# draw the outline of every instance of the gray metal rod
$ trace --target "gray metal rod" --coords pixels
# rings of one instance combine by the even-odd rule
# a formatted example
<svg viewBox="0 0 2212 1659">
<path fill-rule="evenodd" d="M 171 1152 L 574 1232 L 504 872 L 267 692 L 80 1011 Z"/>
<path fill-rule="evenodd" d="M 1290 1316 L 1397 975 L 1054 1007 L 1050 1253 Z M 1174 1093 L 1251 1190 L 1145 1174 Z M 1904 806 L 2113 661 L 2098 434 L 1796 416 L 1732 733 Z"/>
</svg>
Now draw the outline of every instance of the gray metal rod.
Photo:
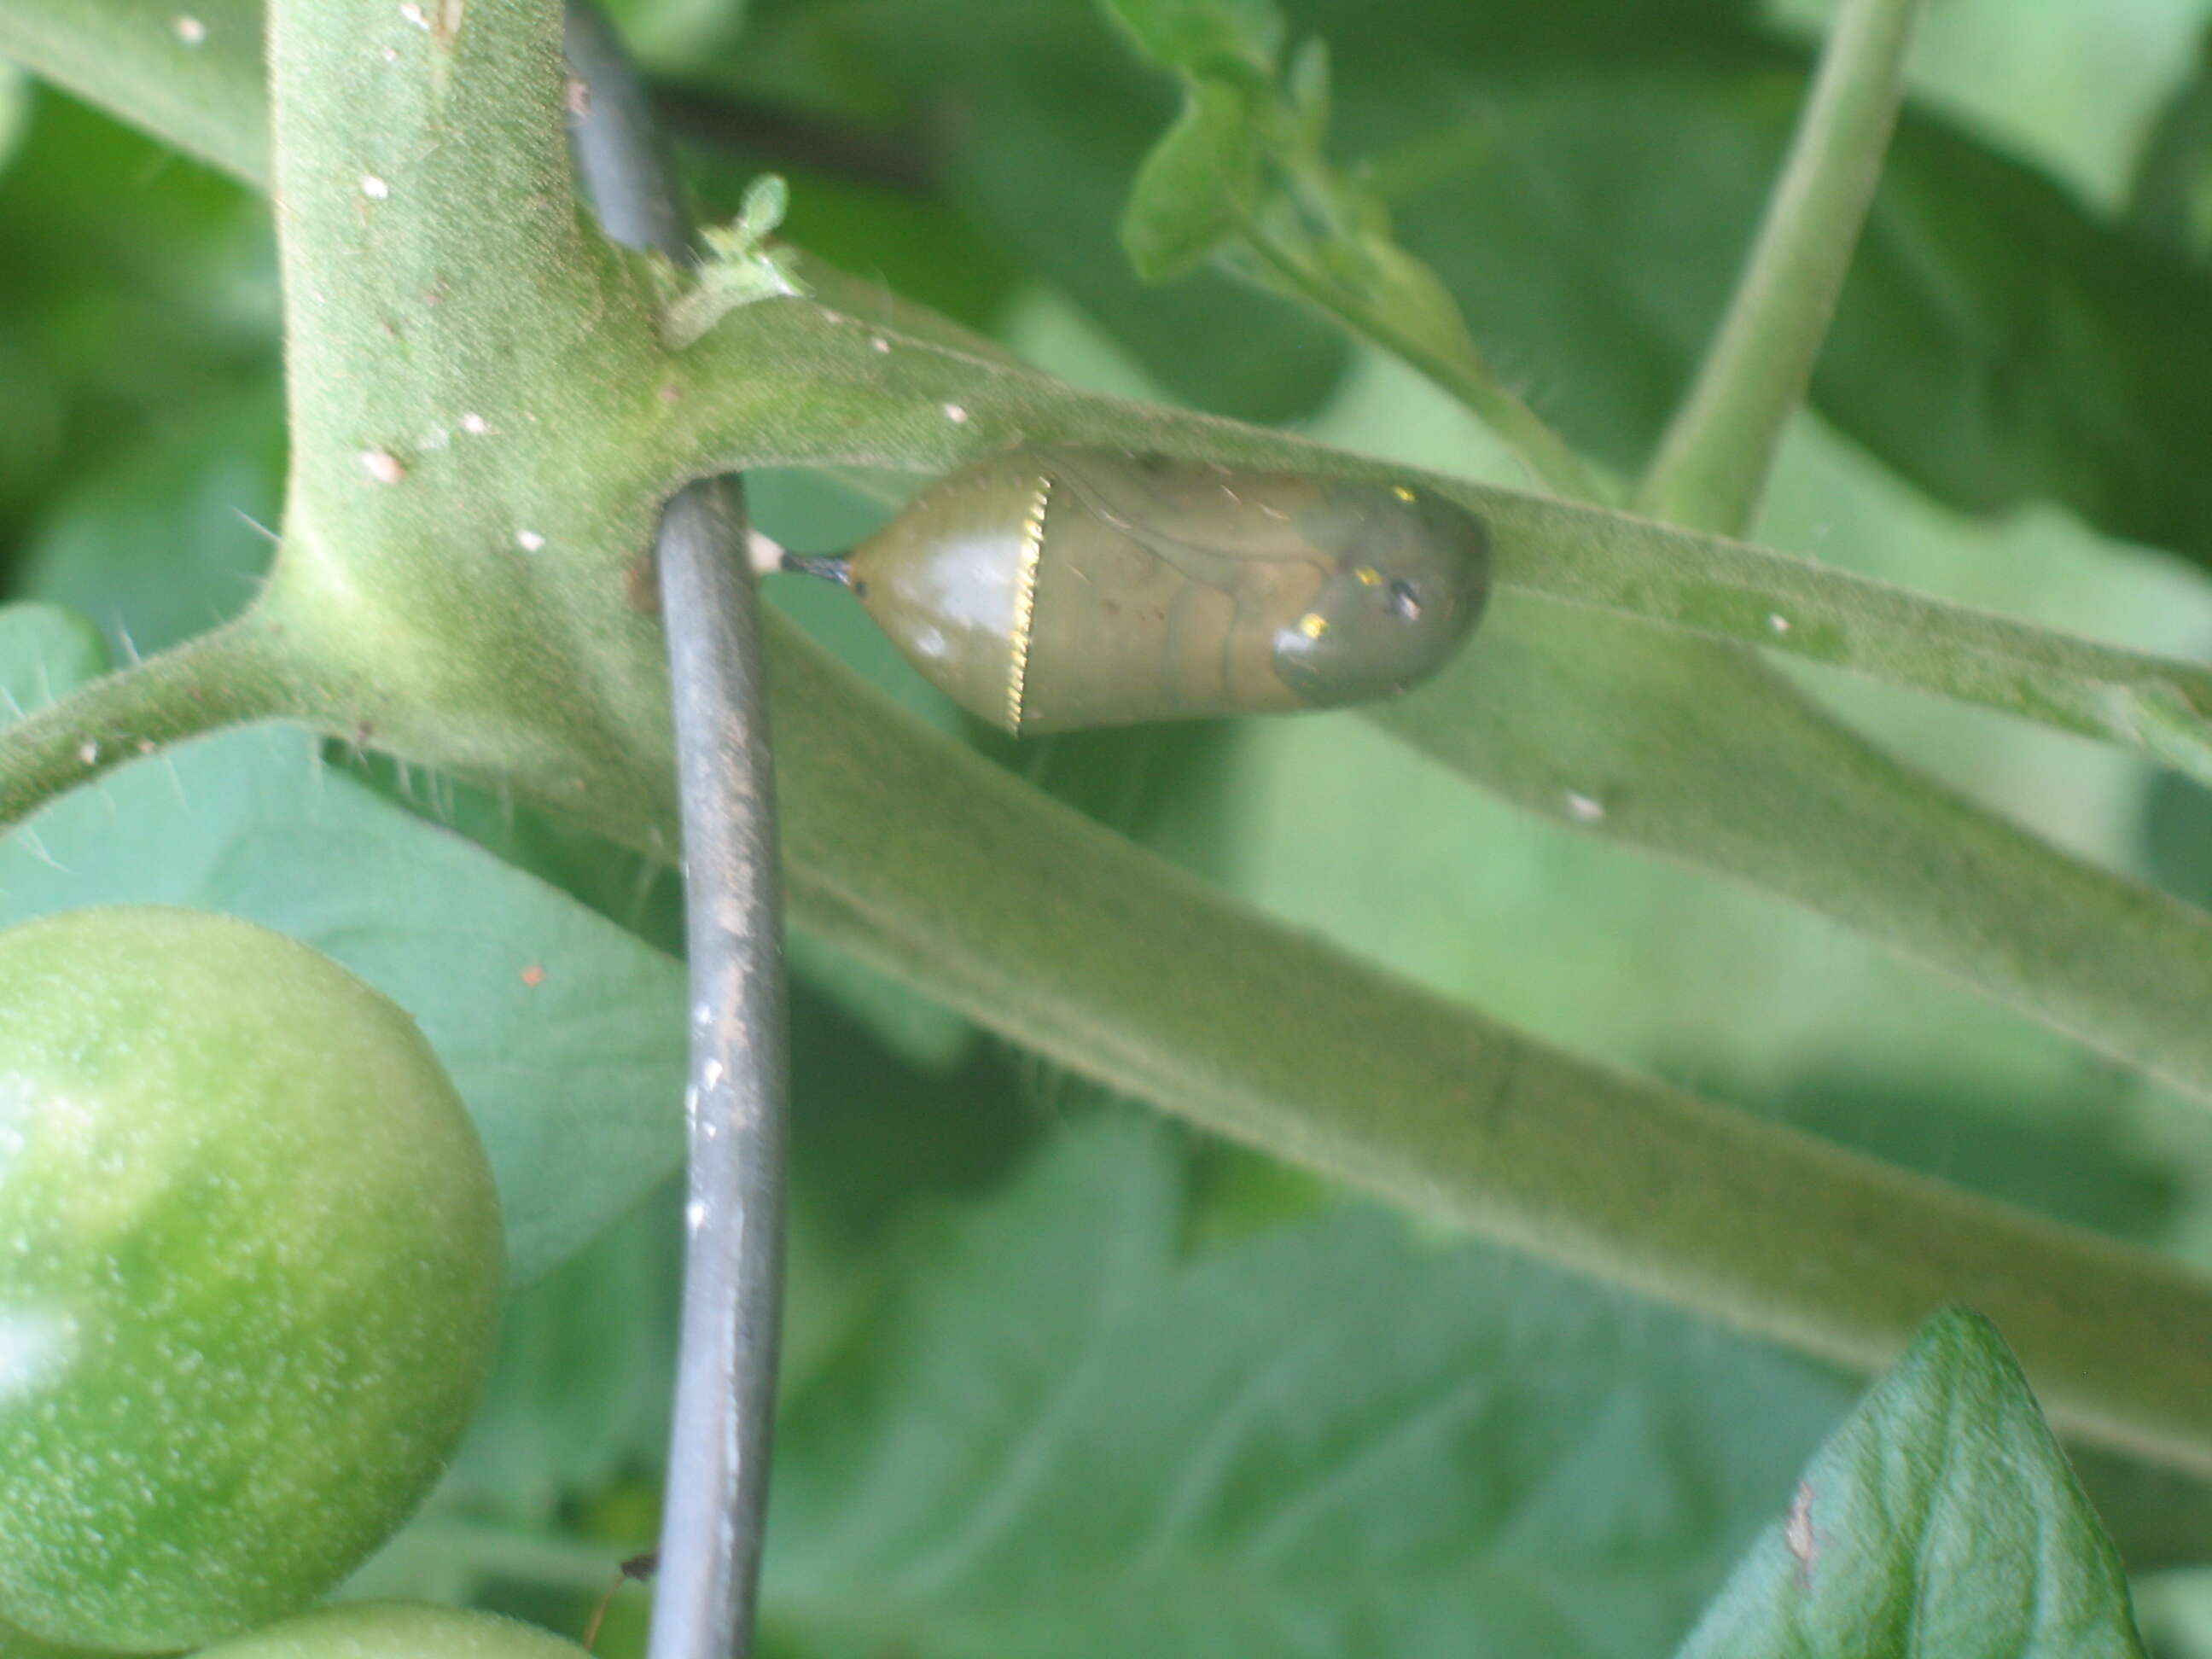
<svg viewBox="0 0 2212 1659">
<path fill-rule="evenodd" d="M 684 861 L 690 994 L 687 1237 L 678 1368 L 649 1659 L 740 1659 L 752 1650 L 767 1496 L 781 1307 L 787 1129 L 787 1030 L 780 884 L 763 659 L 741 489 L 736 479 L 701 481 L 678 493 L 663 512 L 656 552 L 671 672 Z M 582 185 L 611 238 L 691 263 L 688 224 L 638 78 L 604 20 L 586 0 L 569 0 L 565 48 L 584 95 L 572 100 L 572 138 Z"/>
</svg>

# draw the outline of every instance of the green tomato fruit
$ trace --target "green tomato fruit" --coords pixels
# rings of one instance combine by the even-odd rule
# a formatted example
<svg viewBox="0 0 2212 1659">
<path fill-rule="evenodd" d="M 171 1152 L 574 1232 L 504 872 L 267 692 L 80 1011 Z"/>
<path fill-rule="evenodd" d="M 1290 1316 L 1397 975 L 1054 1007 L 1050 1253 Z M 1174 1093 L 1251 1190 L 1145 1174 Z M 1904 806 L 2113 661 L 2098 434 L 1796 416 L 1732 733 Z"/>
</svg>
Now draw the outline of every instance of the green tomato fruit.
<svg viewBox="0 0 2212 1659">
<path fill-rule="evenodd" d="M 63 1647 L 42 1642 L 3 1625 L 0 1625 L 0 1659 L 112 1659 L 112 1656 L 95 1656 L 87 1650 Z"/>
<path fill-rule="evenodd" d="M 0 1625 L 54 1644 L 142 1651 L 196 1646 L 304 1607 L 352 1570 L 412 1511 L 450 1457 L 487 1375 L 502 1284 L 502 1245 L 495 1195 L 482 1146 L 449 1080 L 408 1015 L 334 963 L 283 936 L 223 916 L 167 908 L 108 908 L 60 915 L 0 933 Z"/>
<path fill-rule="evenodd" d="M 356 1603 L 323 1607 L 280 1622 L 204 1650 L 197 1659 L 580 1659 L 586 1650 L 577 1644 L 520 1621 L 483 1613 L 442 1607 L 394 1603 Z"/>
</svg>

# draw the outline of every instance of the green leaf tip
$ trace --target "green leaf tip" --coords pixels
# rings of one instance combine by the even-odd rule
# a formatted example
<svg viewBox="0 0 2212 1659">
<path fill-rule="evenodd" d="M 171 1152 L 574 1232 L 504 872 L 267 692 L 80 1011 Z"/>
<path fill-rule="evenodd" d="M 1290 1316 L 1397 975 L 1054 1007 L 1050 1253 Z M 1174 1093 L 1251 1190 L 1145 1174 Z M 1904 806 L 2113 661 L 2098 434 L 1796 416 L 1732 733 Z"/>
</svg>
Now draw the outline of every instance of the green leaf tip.
<svg viewBox="0 0 2212 1659">
<path fill-rule="evenodd" d="M 1124 250 L 1139 275 L 1148 283 L 1170 282 L 1210 259 L 1234 278 L 1309 307 L 1407 361 L 1481 417 L 1518 452 L 1534 476 L 1568 497 L 1601 501 L 1610 493 L 1559 435 L 1499 380 L 1484 359 L 1454 296 L 1435 271 L 1396 241 L 1385 199 L 1365 169 L 1340 169 L 1326 153 L 1332 103 L 1328 47 L 1320 36 L 1304 40 L 1285 61 L 1285 23 L 1273 0 L 1099 0 L 1139 52 L 1180 79 L 1185 97 L 1176 121 L 1150 150 L 1135 176 L 1119 231 Z"/>
<path fill-rule="evenodd" d="M 809 291 L 797 273 L 797 255 L 790 249 L 769 246 L 769 239 L 783 220 L 788 200 L 787 185 L 778 174 L 763 174 L 748 187 L 738 216 L 728 224 L 702 230 L 707 255 L 693 270 L 683 272 L 658 255 L 649 257 L 662 295 L 658 331 L 665 346 L 678 352 L 696 343 L 732 311 L 766 299 L 803 296 Z"/>
<path fill-rule="evenodd" d="M 1803 1472 L 1784 1517 L 1763 1534 L 1677 1656 L 1677 1659 L 1739 1659 L 1779 1655 L 1805 1659 L 1914 1652 L 1977 1659 L 2143 1659 L 2123 1567 L 2045 1421 L 2019 1366 L 1991 1322 L 1957 1308 L 1936 1316 Z"/>
<path fill-rule="evenodd" d="M 1120 228 L 1124 249 L 1141 279 L 1153 283 L 1174 280 L 1213 254 L 1250 218 L 1260 197 L 1261 161 L 1245 93 L 1223 82 L 1196 82 L 1188 87 L 1183 111 L 1144 161 L 1134 181 Z"/>
<path fill-rule="evenodd" d="M 1273 0 L 1101 0 L 1101 9 L 1141 52 L 1159 64 L 1197 77 L 1263 82 L 1272 77 L 1283 41 L 1285 19 Z"/>
</svg>

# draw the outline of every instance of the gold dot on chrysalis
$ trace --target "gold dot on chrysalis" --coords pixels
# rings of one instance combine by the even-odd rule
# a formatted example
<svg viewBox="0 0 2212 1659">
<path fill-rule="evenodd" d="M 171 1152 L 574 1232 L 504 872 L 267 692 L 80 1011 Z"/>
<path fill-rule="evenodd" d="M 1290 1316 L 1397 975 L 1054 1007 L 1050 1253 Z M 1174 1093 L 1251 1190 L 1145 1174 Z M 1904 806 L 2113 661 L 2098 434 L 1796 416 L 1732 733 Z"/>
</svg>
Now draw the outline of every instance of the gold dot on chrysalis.
<svg viewBox="0 0 2212 1659">
<path fill-rule="evenodd" d="M 1383 580 L 1381 573 L 1373 567 L 1364 566 L 1357 568 L 1353 574 L 1361 585 L 1372 587 L 1381 585 Z"/>
<path fill-rule="evenodd" d="M 1393 487 L 1393 492 L 1401 501 L 1411 503 L 1417 501 L 1419 497 L 1416 492 L 1409 488 L 1401 485 Z"/>
<path fill-rule="evenodd" d="M 1298 632 L 1309 640 L 1318 640 L 1327 633 L 1328 627 L 1328 620 L 1318 612 L 1308 612 L 1298 619 L 1296 626 Z"/>
</svg>

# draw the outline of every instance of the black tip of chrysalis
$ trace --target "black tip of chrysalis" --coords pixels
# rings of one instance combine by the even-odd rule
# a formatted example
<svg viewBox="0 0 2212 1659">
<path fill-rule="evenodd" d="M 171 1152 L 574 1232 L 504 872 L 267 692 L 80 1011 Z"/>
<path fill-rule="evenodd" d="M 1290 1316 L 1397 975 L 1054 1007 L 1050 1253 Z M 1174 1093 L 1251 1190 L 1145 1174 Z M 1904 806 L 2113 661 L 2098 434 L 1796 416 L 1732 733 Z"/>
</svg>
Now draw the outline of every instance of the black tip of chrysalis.
<svg viewBox="0 0 2212 1659">
<path fill-rule="evenodd" d="M 818 555 L 799 554 L 786 551 L 781 558 L 781 569 L 807 574 L 847 586 L 852 585 L 848 556 L 844 554 Z"/>
</svg>

